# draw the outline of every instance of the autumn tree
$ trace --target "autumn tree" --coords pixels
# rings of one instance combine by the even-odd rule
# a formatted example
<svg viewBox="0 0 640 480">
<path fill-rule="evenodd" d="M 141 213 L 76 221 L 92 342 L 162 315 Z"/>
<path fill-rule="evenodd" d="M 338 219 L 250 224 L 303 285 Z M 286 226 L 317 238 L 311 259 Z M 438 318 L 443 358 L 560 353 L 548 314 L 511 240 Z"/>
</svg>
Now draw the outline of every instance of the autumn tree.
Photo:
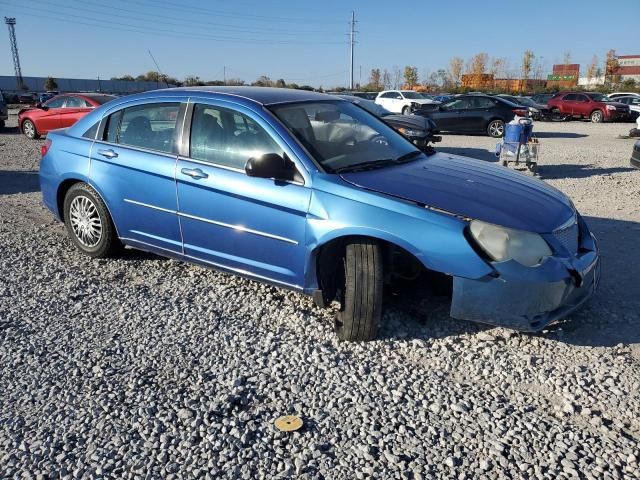
<svg viewBox="0 0 640 480">
<path fill-rule="evenodd" d="M 456 87 L 460 85 L 464 61 L 461 57 L 455 57 L 450 60 L 449 65 L 449 75 L 452 82 Z"/>
<path fill-rule="evenodd" d="M 398 66 L 394 66 L 392 72 L 392 80 L 393 88 L 396 89 L 400 88 L 401 84 L 402 74 L 402 72 Z"/>
<path fill-rule="evenodd" d="M 418 82 L 418 71 L 417 67 L 407 65 L 404 69 L 404 73 L 403 75 L 406 83 L 411 90 Z"/>
<path fill-rule="evenodd" d="M 484 53 L 478 53 L 472 57 L 469 63 L 469 73 L 477 77 L 479 77 L 485 73 L 487 68 L 488 60 L 488 54 Z"/>
<path fill-rule="evenodd" d="M 382 88 L 385 89 L 390 89 L 391 87 L 391 75 L 385 68 L 382 73 Z"/>
<path fill-rule="evenodd" d="M 617 84 L 620 80 L 620 76 L 617 72 L 620 66 L 617 58 L 615 50 L 612 49 L 607 52 L 606 56 L 605 65 L 605 81 L 609 86 Z"/>
<path fill-rule="evenodd" d="M 592 80 L 597 77 L 598 65 L 599 61 L 597 56 L 595 55 L 594 55 L 590 64 L 588 65 L 586 75 L 589 84 L 591 84 Z"/>
<path fill-rule="evenodd" d="M 44 88 L 46 91 L 50 91 L 57 90 L 58 86 L 56 81 L 53 77 L 49 76 L 46 80 L 44 84 Z"/>
<path fill-rule="evenodd" d="M 371 86 L 375 91 L 379 91 L 380 90 L 381 82 L 381 72 L 379 68 L 372 68 L 370 74 L 369 83 Z"/>
<path fill-rule="evenodd" d="M 530 76 L 531 72 L 533 68 L 533 62 L 535 58 L 534 54 L 531 50 L 527 49 L 523 54 L 522 65 L 522 77 L 524 80 L 528 80 Z"/>
</svg>

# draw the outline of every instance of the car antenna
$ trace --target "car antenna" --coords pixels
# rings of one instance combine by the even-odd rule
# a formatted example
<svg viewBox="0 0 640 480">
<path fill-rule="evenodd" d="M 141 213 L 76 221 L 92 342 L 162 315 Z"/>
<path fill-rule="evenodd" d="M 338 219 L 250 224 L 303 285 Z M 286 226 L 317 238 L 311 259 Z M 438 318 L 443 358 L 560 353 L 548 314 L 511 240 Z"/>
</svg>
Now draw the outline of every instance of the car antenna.
<svg viewBox="0 0 640 480">
<path fill-rule="evenodd" d="M 168 83 L 167 78 L 160 70 L 160 68 L 157 62 L 149 49 L 148 52 L 150 56 L 156 67 L 157 71 L 158 78 L 157 85 L 159 82 L 160 77 L 162 77 L 167 88 L 169 88 L 169 84 Z"/>
</svg>

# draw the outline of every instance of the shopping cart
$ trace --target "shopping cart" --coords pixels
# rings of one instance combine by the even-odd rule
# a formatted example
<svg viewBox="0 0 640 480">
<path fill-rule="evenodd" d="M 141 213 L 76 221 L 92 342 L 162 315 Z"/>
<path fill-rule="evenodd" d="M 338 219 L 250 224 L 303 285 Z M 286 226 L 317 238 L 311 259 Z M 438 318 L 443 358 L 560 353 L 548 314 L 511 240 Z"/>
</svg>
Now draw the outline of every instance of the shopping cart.
<svg viewBox="0 0 640 480">
<path fill-rule="evenodd" d="M 527 118 L 521 118 L 516 122 L 506 124 L 502 141 L 496 145 L 496 154 L 503 166 L 508 166 L 509 162 L 517 165 L 524 164 L 527 169 L 535 173 L 538 169 L 538 159 L 540 148 L 540 144 L 537 138 L 533 134 L 533 123 L 531 119 Z"/>
</svg>

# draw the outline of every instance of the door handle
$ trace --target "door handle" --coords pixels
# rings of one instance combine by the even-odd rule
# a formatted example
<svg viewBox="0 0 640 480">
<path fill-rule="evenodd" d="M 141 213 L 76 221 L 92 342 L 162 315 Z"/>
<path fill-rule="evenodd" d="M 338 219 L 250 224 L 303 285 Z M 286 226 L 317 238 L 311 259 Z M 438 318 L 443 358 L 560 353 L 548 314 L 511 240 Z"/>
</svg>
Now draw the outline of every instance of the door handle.
<svg viewBox="0 0 640 480">
<path fill-rule="evenodd" d="M 107 158 L 113 158 L 118 157 L 118 154 L 114 151 L 112 149 L 108 149 L 106 150 L 102 149 L 97 151 L 98 154 L 103 156 Z"/>
<path fill-rule="evenodd" d="M 189 176 L 195 179 L 208 178 L 208 174 L 207 174 L 200 169 L 199 168 L 191 169 L 186 168 L 182 168 L 181 171 L 182 174 Z"/>
</svg>

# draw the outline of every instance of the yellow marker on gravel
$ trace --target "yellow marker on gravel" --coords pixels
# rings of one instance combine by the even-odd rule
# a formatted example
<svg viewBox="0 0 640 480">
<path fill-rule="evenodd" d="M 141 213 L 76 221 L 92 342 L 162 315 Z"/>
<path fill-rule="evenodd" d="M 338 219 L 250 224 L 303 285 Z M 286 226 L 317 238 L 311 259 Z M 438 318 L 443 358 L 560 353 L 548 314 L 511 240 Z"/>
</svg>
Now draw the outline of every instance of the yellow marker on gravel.
<svg viewBox="0 0 640 480">
<path fill-rule="evenodd" d="M 274 422 L 275 427 L 280 431 L 288 432 L 295 431 L 299 430 L 303 425 L 303 421 L 300 417 L 292 415 L 288 415 L 286 416 L 282 416 L 276 419 Z"/>
</svg>

